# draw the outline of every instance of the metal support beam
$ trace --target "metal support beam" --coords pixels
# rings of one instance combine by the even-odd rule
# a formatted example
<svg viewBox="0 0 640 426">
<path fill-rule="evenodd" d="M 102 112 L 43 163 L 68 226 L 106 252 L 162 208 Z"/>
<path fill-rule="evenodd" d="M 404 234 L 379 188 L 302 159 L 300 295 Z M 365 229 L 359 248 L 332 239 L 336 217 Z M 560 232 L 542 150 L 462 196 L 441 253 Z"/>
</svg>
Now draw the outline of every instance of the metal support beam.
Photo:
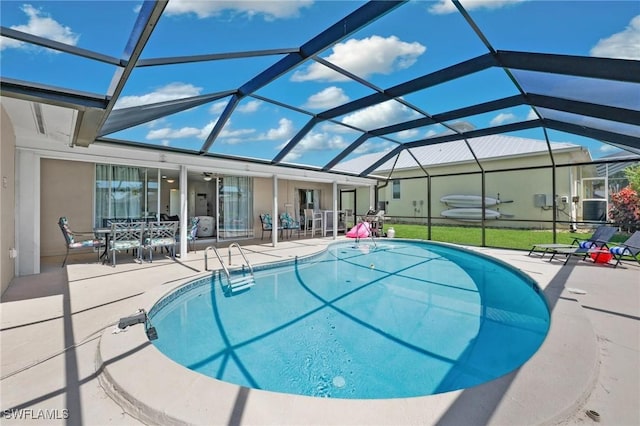
<svg viewBox="0 0 640 426">
<path fill-rule="evenodd" d="M 239 97 L 250 95 L 309 59 L 311 57 L 323 51 L 332 45 L 356 32 L 407 1 L 407 0 L 399 1 L 370 1 L 328 28 L 301 46 L 299 50 L 286 56 L 256 76 L 239 88 Z M 203 146 L 201 151 L 206 152 L 214 141 L 220 130 L 226 123 L 230 116 L 226 115 L 220 117 L 214 129 Z M 285 154 L 281 152 L 273 161 L 278 163 Z M 287 147 L 290 151 L 294 147 L 288 143 Z"/>
<path fill-rule="evenodd" d="M 581 125 L 554 120 L 544 119 L 542 122 L 545 127 L 561 131 L 591 138 L 597 140 L 606 141 L 622 145 L 628 146 L 635 149 L 640 149 L 640 135 L 634 136 L 627 135 L 604 130 L 597 129 Z"/>
<path fill-rule="evenodd" d="M 528 93 L 527 98 L 530 103 L 538 107 L 567 112 L 578 115 L 590 116 L 600 119 L 621 122 L 640 126 L 640 111 L 621 108 L 604 105 L 559 98 L 551 96 Z"/>
<path fill-rule="evenodd" d="M 417 148 L 423 146 L 458 140 L 467 139 L 483 136 L 510 132 L 538 127 L 540 126 L 540 120 L 531 120 L 529 121 L 509 124 L 482 129 L 474 130 L 467 132 L 456 134 L 452 134 L 406 143 L 397 147 L 383 156 L 369 167 L 359 174 L 360 178 L 366 176 L 399 153 L 403 149 Z"/>
<path fill-rule="evenodd" d="M 236 91 L 226 91 L 213 94 L 199 96 L 179 99 L 141 106 L 119 109 L 112 111 L 98 135 L 100 137 L 160 118 L 196 107 L 234 94 Z"/>
<path fill-rule="evenodd" d="M 145 1 L 142 5 L 135 25 L 120 63 L 124 65 L 115 72 L 107 94 L 108 102 L 101 114 L 84 114 L 78 124 L 77 131 L 73 136 L 72 145 L 88 146 L 95 141 L 112 110 L 138 60 L 162 13 L 169 0 L 159 0 L 157 1 Z"/>
<path fill-rule="evenodd" d="M 0 80 L 0 91 L 3 96 L 34 102 L 78 110 L 93 109 L 103 110 L 106 106 L 108 102 L 104 95 L 92 94 L 28 82 L 2 77 Z"/>
<path fill-rule="evenodd" d="M 331 169 L 345 158 L 352 152 L 365 142 L 370 138 L 370 134 L 364 134 L 359 137 L 333 159 L 323 167 L 322 171 L 327 171 Z"/>
<path fill-rule="evenodd" d="M 294 136 L 290 140 L 284 148 L 276 155 L 272 161 L 272 163 L 276 164 L 281 162 L 291 151 L 306 135 L 316 124 L 318 121 L 315 117 L 310 119 L 304 127 Z"/>
<path fill-rule="evenodd" d="M 508 68 L 584 77 L 640 83 L 640 61 L 634 60 L 616 59 L 550 54 L 517 52 L 513 51 L 499 51 L 497 53 L 497 59 L 501 65 Z"/>
</svg>

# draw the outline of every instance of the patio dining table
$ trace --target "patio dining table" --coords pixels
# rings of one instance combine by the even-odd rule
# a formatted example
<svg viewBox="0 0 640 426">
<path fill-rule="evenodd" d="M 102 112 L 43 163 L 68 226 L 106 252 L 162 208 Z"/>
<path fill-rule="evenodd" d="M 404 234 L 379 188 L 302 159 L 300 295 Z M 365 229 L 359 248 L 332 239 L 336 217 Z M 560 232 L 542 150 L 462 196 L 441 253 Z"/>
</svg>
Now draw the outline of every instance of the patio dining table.
<svg viewBox="0 0 640 426">
<path fill-rule="evenodd" d="M 108 254 L 111 229 L 110 227 L 98 227 L 93 229 L 94 235 L 95 233 L 96 238 L 100 239 L 104 238 L 105 244 L 103 253 L 100 255 L 100 259 L 103 259 L 103 264 L 106 259 Z"/>
</svg>

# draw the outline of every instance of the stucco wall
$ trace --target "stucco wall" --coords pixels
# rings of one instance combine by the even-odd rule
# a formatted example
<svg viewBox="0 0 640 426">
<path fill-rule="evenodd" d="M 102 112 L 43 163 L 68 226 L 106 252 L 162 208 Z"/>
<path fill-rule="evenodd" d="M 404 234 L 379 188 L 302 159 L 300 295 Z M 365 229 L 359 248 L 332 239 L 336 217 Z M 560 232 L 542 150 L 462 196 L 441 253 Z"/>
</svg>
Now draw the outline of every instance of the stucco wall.
<svg viewBox="0 0 640 426">
<path fill-rule="evenodd" d="M 313 182 L 305 182 L 292 180 L 278 179 L 278 212 L 285 212 L 285 204 L 290 204 L 295 207 L 295 190 L 302 189 L 320 190 L 320 209 L 331 209 L 332 205 L 333 189 L 332 184 Z M 254 178 L 254 235 L 261 236 L 261 224 L 258 215 L 262 213 L 268 213 L 272 212 L 273 196 L 273 182 L 272 178 Z"/>
<path fill-rule="evenodd" d="M 0 267 L 1 289 L 0 294 L 4 292 L 15 275 L 15 261 L 9 257 L 9 249 L 16 247 L 15 236 L 15 149 L 16 139 L 13 126 L 4 108 L 0 104 L 0 128 L 1 132 L 0 137 Z"/>
<path fill-rule="evenodd" d="M 441 197 L 454 194 L 467 195 L 482 195 L 482 178 L 480 173 L 454 176 L 437 176 L 445 174 L 479 172 L 479 168 L 473 162 L 432 168 L 428 170 L 433 175 L 431 183 L 431 193 L 428 195 L 427 178 L 400 180 L 401 197 L 393 200 L 392 191 L 392 182 L 379 193 L 380 200 L 387 201 L 386 214 L 393 216 L 402 216 L 407 220 L 428 216 L 428 201 L 431 196 L 431 214 L 435 224 L 459 224 L 463 222 L 441 218 L 441 212 L 451 208 L 439 201 Z M 485 176 L 486 196 L 495 198 L 499 197 L 501 201 L 514 201 L 490 208 L 511 216 L 512 221 L 503 221 L 491 222 L 491 226 L 522 227 L 551 227 L 550 223 L 543 225 L 538 221 L 552 221 L 554 211 L 549 207 L 536 207 L 534 203 L 534 194 L 542 194 L 549 195 L 553 193 L 551 168 L 503 172 L 487 172 Z M 514 169 L 534 165 L 551 165 L 547 155 L 541 155 L 536 157 L 510 158 L 483 164 L 487 170 Z M 571 200 L 573 184 L 581 177 L 576 167 L 557 167 L 556 172 L 556 193 L 560 196 L 566 196 Z M 584 152 L 578 150 L 573 152 L 555 154 L 558 164 L 569 164 L 575 160 L 588 161 L 588 158 L 583 158 Z M 572 204 L 568 203 L 558 203 L 557 220 L 571 220 Z M 424 171 L 415 169 L 395 172 L 394 177 L 406 177 L 425 176 Z M 580 219 L 579 209 L 576 218 Z"/>
<path fill-rule="evenodd" d="M 94 163 L 47 159 L 41 159 L 41 215 L 40 219 L 41 241 L 41 256 L 63 255 L 66 251 L 63 237 L 58 224 L 59 217 L 66 216 L 72 229 L 77 232 L 93 230 L 93 202 L 95 171 Z"/>
</svg>

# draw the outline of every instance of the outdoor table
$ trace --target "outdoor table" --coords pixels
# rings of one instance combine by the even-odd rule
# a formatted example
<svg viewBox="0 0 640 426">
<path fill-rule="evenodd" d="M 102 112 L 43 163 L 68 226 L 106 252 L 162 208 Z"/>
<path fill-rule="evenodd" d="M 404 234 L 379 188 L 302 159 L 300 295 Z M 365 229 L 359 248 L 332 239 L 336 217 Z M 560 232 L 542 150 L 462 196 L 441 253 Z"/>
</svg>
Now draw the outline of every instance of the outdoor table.
<svg viewBox="0 0 640 426">
<path fill-rule="evenodd" d="M 104 238 L 105 243 L 105 247 L 103 252 L 100 256 L 101 259 L 103 259 L 103 264 L 106 259 L 108 253 L 109 247 L 109 241 L 110 237 L 111 229 L 110 227 L 100 227 L 98 228 L 94 228 L 93 232 L 97 238 Z"/>
</svg>

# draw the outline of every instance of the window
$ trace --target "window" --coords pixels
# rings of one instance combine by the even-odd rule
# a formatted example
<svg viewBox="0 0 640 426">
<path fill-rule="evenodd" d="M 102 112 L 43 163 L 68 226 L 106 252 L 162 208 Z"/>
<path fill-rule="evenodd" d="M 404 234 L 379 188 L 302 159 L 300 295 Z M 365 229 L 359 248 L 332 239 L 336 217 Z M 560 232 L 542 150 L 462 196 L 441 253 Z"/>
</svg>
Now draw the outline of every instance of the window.
<svg viewBox="0 0 640 426">
<path fill-rule="evenodd" d="M 393 199 L 399 199 L 401 198 L 400 187 L 400 180 L 393 180 L 392 183 L 392 194 Z"/>
<path fill-rule="evenodd" d="M 95 210 L 95 227 L 103 226 L 103 219 L 136 219 L 157 218 L 158 202 L 158 196 L 157 169 L 151 169 L 118 165 L 96 164 Z"/>
</svg>

